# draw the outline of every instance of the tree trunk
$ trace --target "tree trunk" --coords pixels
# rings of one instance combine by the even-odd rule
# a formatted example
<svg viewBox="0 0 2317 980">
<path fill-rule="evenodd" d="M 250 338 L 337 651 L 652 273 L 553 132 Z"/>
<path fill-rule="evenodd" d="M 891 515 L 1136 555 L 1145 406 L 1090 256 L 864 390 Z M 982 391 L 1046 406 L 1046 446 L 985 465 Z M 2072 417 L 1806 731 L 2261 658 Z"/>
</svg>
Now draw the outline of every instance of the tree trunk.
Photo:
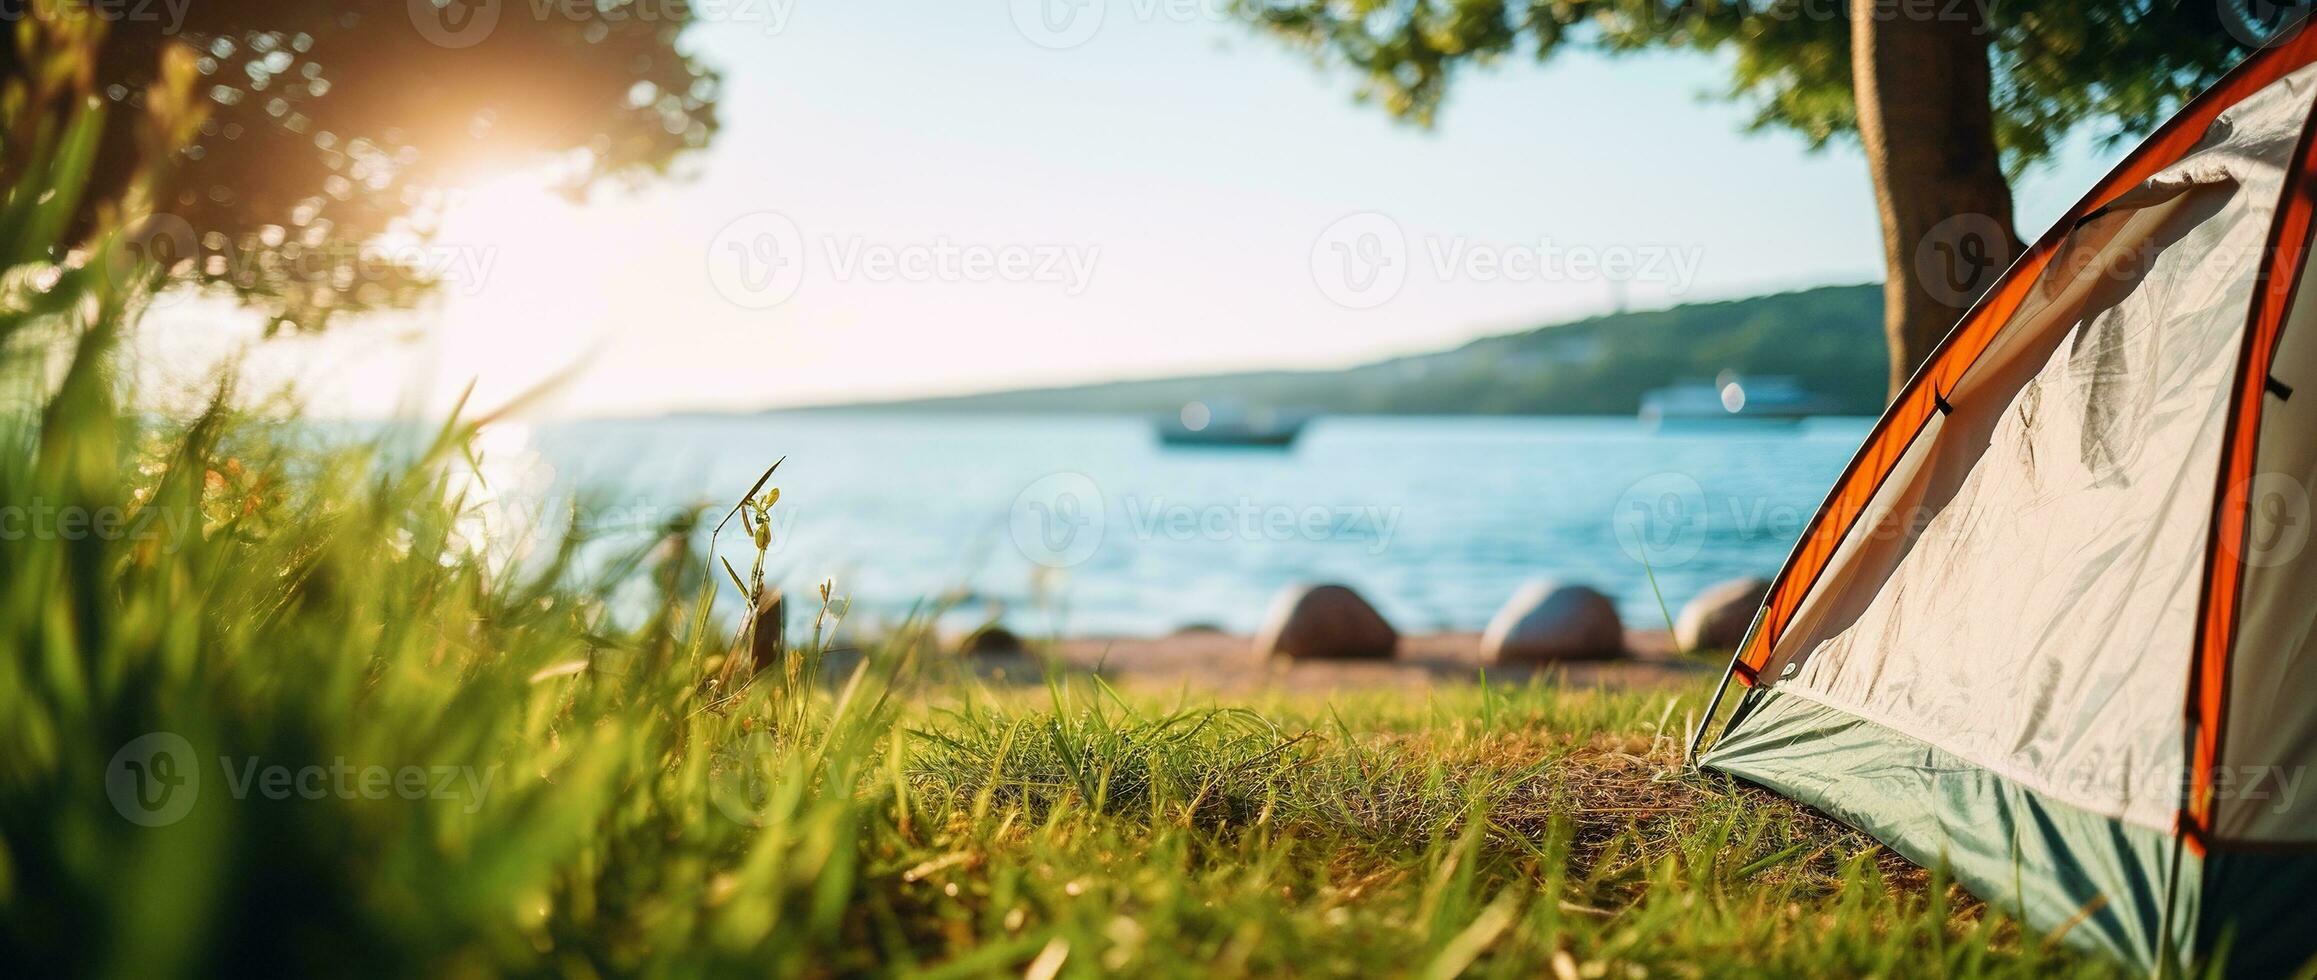
<svg viewBox="0 0 2317 980">
<path fill-rule="evenodd" d="M 1886 325 L 1891 357 L 1891 391 L 1894 396 L 1974 300 L 1986 290 L 2020 252 L 2009 184 L 2002 171 L 1993 124 L 1988 36 L 1970 4 L 1939 5 L 1901 0 L 1851 0 L 1852 57 L 1859 130 L 1877 196 L 1886 260 Z"/>
</svg>

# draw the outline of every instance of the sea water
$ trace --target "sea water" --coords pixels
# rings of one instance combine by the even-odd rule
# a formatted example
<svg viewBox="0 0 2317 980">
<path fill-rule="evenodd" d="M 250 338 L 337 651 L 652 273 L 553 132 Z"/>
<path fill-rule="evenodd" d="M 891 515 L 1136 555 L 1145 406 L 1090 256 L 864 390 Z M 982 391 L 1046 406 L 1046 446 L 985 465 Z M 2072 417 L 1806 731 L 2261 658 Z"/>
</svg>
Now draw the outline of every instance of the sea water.
<svg viewBox="0 0 2317 980">
<path fill-rule="evenodd" d="M 1276 590 L 1295 582 L 1341 582 L 1361 591 L 1402 631 L 1478 629 L 1528 579 L 1586 583 L 1611 595 L 1629 627 L 1657 627 L 1700 589 L 1729 577 L 1773 574 L 1870 426 L 1866 419 L 1816 419 L 1793 425 L 1654 431 L 1628 419 L 1503 417 L 1322 417 L 1287 450 L 1162 448 L 1149 418 L 1126 416 L 1015 416 L 829 411 L 549 423 L 498 436 L 485 465 L 538 499 L 583 499 L 582 513 L 607 542 L 646 535 L 683 507 L 704 506 L 711 525 L 780 457 L 766 577 L 793 595 L 812 595 L 824 579 L 851 602 L 855 619 L 892 621 L 933 604 L 1043 635 L 1154 635 L 1192 626 L 1252 631 Z M 720 549 L 746 575 L 749 548 L 735 521 Z"/>
</svg>

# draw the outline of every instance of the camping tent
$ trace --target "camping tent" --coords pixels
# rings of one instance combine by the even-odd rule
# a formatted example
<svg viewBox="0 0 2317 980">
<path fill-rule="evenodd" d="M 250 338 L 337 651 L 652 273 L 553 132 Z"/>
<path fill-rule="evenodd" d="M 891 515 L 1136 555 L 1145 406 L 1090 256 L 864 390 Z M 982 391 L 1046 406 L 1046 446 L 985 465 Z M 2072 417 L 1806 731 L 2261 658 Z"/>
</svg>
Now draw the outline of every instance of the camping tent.
<svg viewBox="0 0 2317 980">
<path fill-rule="evenodd" d="M 2302 291 L 2316 200 L 2317 31 L 2302 31 L 2255 55 L 2167 122 L 2089 193 L 1976 303 L 1889 408 L 1798 542 L 1729 669 L 1745 692 L 1701 763 L 1811 804 L 1874 835 L 1917 863 L 1942 865 L 1978 896 L 2022 915 L 2031 928 L 2147 966 L 2224 958 L 2233 972 L 2280 972 L 2317 954 L 2317 780 L 2302 779 L 2317 762 L 2317 550 L 2310 538 L 2310 486 L 2317 477 L 2317 286 Z"/>
</svg>

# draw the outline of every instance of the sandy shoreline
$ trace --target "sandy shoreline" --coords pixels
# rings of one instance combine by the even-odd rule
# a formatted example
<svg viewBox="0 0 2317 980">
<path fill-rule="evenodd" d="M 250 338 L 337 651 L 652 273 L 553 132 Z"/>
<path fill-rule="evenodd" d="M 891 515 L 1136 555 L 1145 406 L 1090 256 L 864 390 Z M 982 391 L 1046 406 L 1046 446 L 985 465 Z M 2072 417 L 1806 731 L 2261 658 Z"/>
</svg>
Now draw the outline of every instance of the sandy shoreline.
<svg viewBox="0 0 2317 980">
<path fill-rule="evenodd" d="M 1630 657 L 1620 660 L 1572 662 L 1542 667 L 1490 666 L 1481 659 L 1479 633 L 1455 632 L 1404 635 L 1396 658 L 1376 661 L 1281 661 L 1258 657 L 1251 636 L 1209 631 L 1188 631 L 1159 637 L 1086 637 L 1031 644 L 1071 669 L 1097 673 L 1110 681 L 1142 687 L 1184 688 L 1231 693 L 1270 691 L 1313 692 L 1369 690 L 1417 690 L 1441 684 L 1477 682 L 1484 668 L 1491 682 L 1522 683 L 1543 674 L 1571 686 L 1651 686 L 1677 684 L 1714 671 L 1704 660 L 1676 657 L 1669 635 L 1662 631 L 1627 631 Z M 1039 662 L 1030 656 L 984 656 L 976 657 L 977 672 L 1010 678 L 1023 671 L 1035 676 Z"/>
</svg>

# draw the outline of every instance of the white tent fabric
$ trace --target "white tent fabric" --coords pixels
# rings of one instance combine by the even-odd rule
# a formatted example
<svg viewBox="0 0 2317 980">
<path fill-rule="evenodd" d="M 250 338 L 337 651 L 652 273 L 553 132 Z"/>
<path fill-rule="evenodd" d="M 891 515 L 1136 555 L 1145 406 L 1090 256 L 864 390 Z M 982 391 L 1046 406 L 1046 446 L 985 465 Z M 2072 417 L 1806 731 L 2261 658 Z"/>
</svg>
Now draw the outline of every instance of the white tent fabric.
<svg viewBox="0 0 2317 980">
<path fill-rule="evenodd" d="M 1857 529 L 1772 656 L 1780 692 L 1868 719 L 2080 809 L 2153 828 L 2169 828 L 2180 804 L 2186 696 L 2217 464 L 2238 350 L 2285 168 L 2311 104 L 2317 69 L 2304 68 L 2225 112 L 2201 147 L 2083 226 L 2044 277 L 2040 302 L 2018 311 L 2002 348 L 1985 354 L 1949 399 L 1954 412 L 1918 438 L 1917 459 L 1895 471 L 1877 496 L 1894 509 Z M 2307 617 L 2278 629 L 2308 631 Z"/>
<path fill-rule="evenodd" d="M 1990 289 L 1896 397 L 1791 554 L 1724 678 L 1746 689 L 1701 765 L 1780 791 L 1855 826 L 2021 918 L 2026 928 L 2143 968 L 2264 976 L 2317 968 L 2307 903 L 2317 872 L 2317 708 L 2317 281 L 2308 271 L 2317 238 L 2317 31 L 2300 30 L 2253 56 L 2150 135 Z M 1704 744 L 1723 691 L 1717 691 L 1692 747 Z"/>
</svg>

